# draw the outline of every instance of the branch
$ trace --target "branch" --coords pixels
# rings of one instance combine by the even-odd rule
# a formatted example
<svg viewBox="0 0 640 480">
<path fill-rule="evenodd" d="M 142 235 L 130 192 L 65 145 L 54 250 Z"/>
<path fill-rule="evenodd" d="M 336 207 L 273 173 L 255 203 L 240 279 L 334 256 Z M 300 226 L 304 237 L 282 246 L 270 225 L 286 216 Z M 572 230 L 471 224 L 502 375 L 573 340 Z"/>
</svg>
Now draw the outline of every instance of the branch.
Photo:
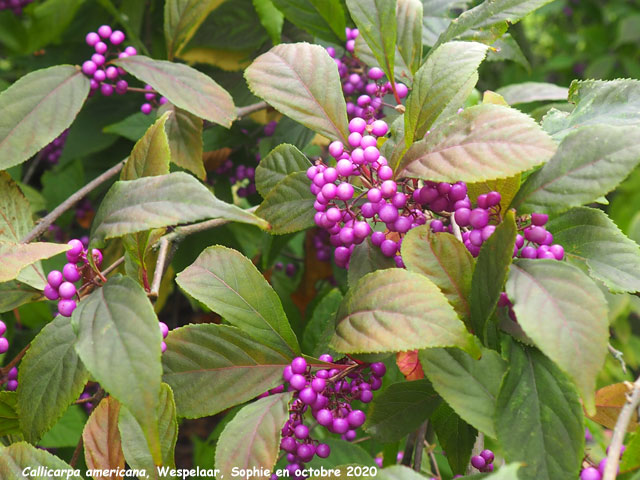
<svg viewBox="0 0 640 480">
<path fill-rule="evenodd" d="M 462 243 L 464 243 L 463 240 L 460 228 L 455 220 L 455 216 L 451 214 L 450 219 L 451 224 L 452 228 L 452 231 L 455 237 Z"/>
<path fill-rule="evenodd" d="M 608 349 L 610 353 L 621 365 L 622 370 L 626 375 L 626 363 L 623 357 L 623 352 L 620 351 L 616 349 L 609 343 L 608 345 Z"/>
<path fill-rule="evenodd" d="M 263 102 L 258 102 L 254 104 L 242 107 L 237 108 L 236 113 L 238 119 L 240 119 L 255 112 L 268 108 L 270 106 L 266 102 L 262 101 Z"/>
<path fill-rule="evenodd" d="M 122 160 L 113 167 L 106 171 L 73 194 L 51 212 L 40 220 L 33 230 L 25 237 L 21 241 L 21 243 L 29 243 L 44 233 L 52 223 L 56 221 L 60 216 L 97 187 L 110 179 L 119 173 L 127 160 Z"/>
<path fill-rule="evenodd" d="M 421 472 L 422 459 L 424 448 L 425 439 L 427 431 L 428 424 L 428 420 L 421 425 L 417 431 L 416 437 L 415 450 L 413 462 L 413 470 L 417 472 Z"/>
<path fill-rule="evenodd" d="M 31 344 L 27 344 L 4 368 L 0 368 L 0 380 L 4 379 L 11 369 L 18 364 L 29 348 Z M 0 385 L 4 382 L 0 381 Z"/>
<path fill-rule="evenodd" d="M 615 480 L 617 473 L 621 449 L 626 432 L 634 413 L 638 408 L 640 404 L 640 376 L 631 386 L 630 391 L 627 395 L 627 402 L 623 407 L 617 420 L 609 448 L 606 464 L 603 476 L 603 480 Z"/>
<path fill-rule="evenodd" d="M 160 242 L 159 251 L 158 255 L 151 288 L 148 296 L 155 298 L 157 298 L 159 293 L 160 286 L 167 261 L 167 257 L 169 249 L 171 242 L 164 237 L 162 237 L 159 242 Z"/>
</svg>

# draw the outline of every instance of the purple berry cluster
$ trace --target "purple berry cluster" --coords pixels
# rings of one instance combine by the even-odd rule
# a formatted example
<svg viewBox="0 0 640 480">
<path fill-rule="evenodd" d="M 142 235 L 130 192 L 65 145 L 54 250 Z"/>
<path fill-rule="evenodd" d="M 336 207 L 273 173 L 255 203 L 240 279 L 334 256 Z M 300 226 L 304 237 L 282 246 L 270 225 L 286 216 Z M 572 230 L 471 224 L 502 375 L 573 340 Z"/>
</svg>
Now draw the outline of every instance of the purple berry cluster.
<svg viewBox="0 0 640 480">
<path fill-rule="evenodd" d="M 294 277 L 297 271 L 297 267 L 294 263 L 290 263 L 290 262 L 285 265 L 281 262 L 276 262 L 274 265 L 274 269 L 278 271 L 280 271 L 284 270 L 285 274 L 289 277 Z"/>
<path fill-rule="evenodd" d="M 336 58 L 336 50 L 332 47 L 328 47 L 327 52 L 335 60 L 341 80 L 343 92 L 347 101 L 347 112 L 350 117 L 360 117 L 368 119 L 382 118 L 383 97 L 387 94 L 392 92 L 392 83 L 383 81 L 384 73 L 379 67 L 369 68 L 366 74 L 367 66 L 353 55 L 355 45 L 355 41 L 359 34 L 358 29 L 346 28 L 346 35 L 347 39 L 345 47 L 346 53 L 340 58 Z M 400 99 L 407 97 L 408 89 L 403 83 L 396 83 L 396 91 Z"/>
<path fill-rule="evenodd" d="M 60 157 L 64 148 L 69 131 L 70 130 L 66 129 L 55 139 L 41 150 L 40 154 L 42 157 L 48 164 L 53 165 L 57 164 Z"/>
<path fill-rule="evenodd" d="M 1 320 L 0 321 L 0 354 L 3 354 L 7 352 L 9 348 L 9 342 L 7 338 L 3 335 L 6 333 L 7 328 L 5 323 Z"/>
<path fill-rule="evenodd" d="M 605 456 L 599 463 L 597 468 L 591 466 L 586 468 L 582 470 L 580 476 L 580 480 L 601 480 L 605 470 L 607 462 L 607 458 Z M 620 457 L 621 457 L 625 450 L 625 446 L 623 445 L 621 446 Z M 609 448 L 607 448 L 606 452 L 609 453 Z M 618 474 L 620 469 L 618 468 Z"/>
<path fill-rule="evenodd" d="M 22 9 L 34 1 L 32 0 L 0 0 L 0 11 L 5 10 L 12 10 L 15 15 L 22 15 Z"/>
<path fill-rule="evenodd" d="M 325 354 L 318 357 L 322 361 L 342 366 L 342 368 L 322 369 L 314 373 L 303 357 L 297 357 L 284 369 L 283 378 L 289 385 L 289 390 L 295 393 L 290 409 L 290 415 L 282 430 L 281 449 L 285 452 L 288 463 L 286 467 L 292 478 L 304 478 L 297 475 L 296 471 L 304 469 L 304 464 L 312 460 L 314 456 L 326 459 L 330 454 L 330 446 L 311 438 L 309 426 L 305 425 L 305 414 L 310 411 L 311 415 L 319 425 L 327 429 L 330 433 L 339 434 L 343 440 L 351 441 L 356 438 L 356 430 L 365 423 L 366 415 L 362 410 L 354 409 L 351 404 L 357 400 L 368 404 L 373 398 L 373 392 L 382 386 L 382 378 L 387 371 L 383 363 L 359 364 L 346 359 L 334 362 L 331 355 Z"/>
<path fill-rule="evenodd" d="M 128 82 L 120 77 L 127 73 L 120 67 L 108 65 L 109 58 L 125 58 L 129 56 L 137 55 L 137 51 L 133 46 L 128 46 L 122 50 L 111 49 L 108 43 L 113 47 L 118 48 L 125 40 L 125 34 L 119 30 L 114 30 L 108 25 L 103 25 L 98 28 L 97 32 L 92 32 L 88 33 L 85 40 L 88 45 L 94 48 L 95 52 L 91 57 L 91 59 L 84 62 L 82 66 L 82 71 L 91 81 L 91 93 L 95 92 L 99 89 L 103 96 L 111 96 L 114 92 L 121 95 L 127 92 L 128 88 Z"/>
<path fill-rule="evenodd" d="M 78 293 L 75 283 L 82 279 L 84 275 L 91 275 L 91 268 L 87 261 L 87 252 L 81 240 L 77 239 L 72 239 L 67 243 L 71 248 L 66 253 L 68 262 L 63 268 L 62 272 L 56 270 L 52 270 L 47 277 L 48 282 L 43 291 L 46 298 L 50 300 L 59 300 L 58 305 L 58 313 L 63 316 L 70 317 L 77 305 L 74 299 Z M 102 253 L 97 249 L 93 249 L 92 252 L 94 262 L 97 267 L 100 267 L 102 260 Z"/>
<path fill-rule="evenodd" d="M 5 387 L 7 391 L 16 391 L 18 387 L 18 371 L 17 367 L 12 367 L 9 371 L 7 375 L 7 380 L 6 387 Z"/>
<path fill-rule="evenodd" d="M 493 451 L 486 449 L 481 452 L 480 455 L 473 456 L 471 459 L 471 465 L 478 470 L 483 473 L 489 473 L 493 471 L 494 467 L 493 462 L 495 457 Z"/>
<path fill-rule="evenodd" d="M 148 115 L 152 112 L 153 109 L 165 104 L 169 101 L 166 97 L 162 96 L 158 99 L 157 97 L 157 93 L 154 91 L 152 85 L 146 84 L 144 88 L 147 91 L 144 95 L 147 102 L 142 104 L 140 109 L 143 114 Z"/>
<path fill-rule="evenodd" d="M 169 327 L 164 322 L 160 321 L 159 324 L 160 329 L 163 339 L 163 340 L 161 344 L 161 352 L 163 353 L 166 351 L 167 347 L 166 342 L 164 341 L 168 335 L 169 331 Z"/>
</svg>

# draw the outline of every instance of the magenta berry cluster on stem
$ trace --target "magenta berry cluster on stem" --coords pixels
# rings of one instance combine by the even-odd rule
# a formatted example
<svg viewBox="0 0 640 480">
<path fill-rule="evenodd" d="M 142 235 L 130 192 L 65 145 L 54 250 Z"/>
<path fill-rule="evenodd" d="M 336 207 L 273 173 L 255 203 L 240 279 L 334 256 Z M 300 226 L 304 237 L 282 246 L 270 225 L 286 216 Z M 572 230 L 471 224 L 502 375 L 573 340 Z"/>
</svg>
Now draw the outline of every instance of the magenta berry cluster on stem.
<svg viewBox="0 0 640 480">
<path fill-rule="evenodd" d="M 35 0 L 0 0 L 0 11 L 5 10 L 12 10 L 15 15 L 21 15 L 23 9 Z"/>
<path fill-rule="evenodd" d="M 9 343 L 8 339 L 4 336 L 7 330 L 7 327 L 5 323 L 1 320 L 0 321 L 0 354 L 3 354 L 7 352 L 9 348 Z"/>
<path fill-rule="evenodd" d="M 364 412 L 353 407 L 352 402 L 370 403 L 373 398 L 373 391 L 380 389 L 386 369 L 383 363 L 359 364 L 345 358 L 335 362 L 330 354 L 324 354 L 319 357 L 322 362 L 333 363 L 342 368 L 323 369 L 313 372 L 303 357 L 297 357 L 284 369 L 283 376 L 293 394 L 289 418 L 282 429 L 282 438 L 280 447 L 286 454 L 287 464 L 286 468 L 292 478 L 306 478 L 299 475 L 299 471 L 304 469 L 304 464 L 316 457 L 327 458 L 331 452 L 329 445 L 314 440 L 309 425 L 314 421 L 329 432 L 341 436 L 342 440 L 353 441 L 357 436 L 356 430 L 364 424 L 366 417 Z M 284 390 L 284 385 L 262 395 L 277 393 Z M 276 479 L 275 473 L 271 478 Z"/>
<path fill-rule="evenodd" d="M 134 46 L 128 46 L 120 50 L 120 46 L 125 40 L 125 34 L 119 30 L 114 30 L 108 25 L 101 25 L 96 32 L 91 32 L 87 34 L 85 39 L 87 44 L 94 48 L 95 52 L 90 59 L 85 61 L 82 66 L 82 71 L 91 81 L 91 93 L 99 89 L 103 96 L 110 96 L 114 93 L 123 94 L 127 92 L 128 82 L 122 78 L 126 73 L 123 68 L 108 64 L 111 58 L 124 58 L 138 54 Z"/>
<path fill-rule="evenodd" d="M 88 265 L 87 257 L 88 252 L 80 239 L 72 239 L 67 243 L 71 247 L 66 253 L 68 262 L 63 268 L 62 272 L 57 270 L 52 270 L 47 277 L 47 282 L 43 292 L 45 297 L 50 300 L 58 300 L 58 313 L 63 316 L 70 317 L 77 306 L 76 299 L 79 297 L 75 283 L 79 281 L 83 278 L 83 272 L 89 272 L 92 268 Z M 97 249 L 92 249 L 93 260 L 96 266 L 100 267 L 102 260 L 102 253 Z"/>
</svg>

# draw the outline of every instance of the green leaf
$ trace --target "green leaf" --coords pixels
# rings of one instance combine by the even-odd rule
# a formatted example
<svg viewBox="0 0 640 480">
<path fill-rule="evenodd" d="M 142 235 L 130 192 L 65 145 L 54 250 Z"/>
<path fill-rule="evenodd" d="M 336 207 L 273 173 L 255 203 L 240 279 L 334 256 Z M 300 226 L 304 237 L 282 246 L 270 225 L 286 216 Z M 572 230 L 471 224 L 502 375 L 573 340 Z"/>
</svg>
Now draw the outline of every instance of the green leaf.
<svg viewBox="0 0 640 480">
<path fill-rule="evenodd" d="M 166 122 L 165 128 L 169 144 L 171 161 L 176 165 L 193 173 L 203 181 L 206 177 L 206 173 L 203 162 L 203 141 L 202 137 L 203 127 L 203 121 L 198 117 L 167 102 L 163 108 L 173 112 Z"/>
<path fill-rule="evenodd" d="M 549 221 L 547 228 L 554 236 L 554 241 L 564 247 L 567 258 L 587 265 L 591 276 L 603 282 L 614 293 L 628 292 L 632 293 L 640 291 L 640 249 L 636 243 L 624 235 L 602 210 L 580 207 L 571 210 Z"/>
<path fill-rule="evenodd" d="M 18 307 L 26 303 L 30 303 L 36 301 L 41 298 L 43 292 L 25 283 L 17 281 L 11 281 L 4 283 L 0 283 L 0 312 L 6 312 Z"/>
<path fill-rule="evenodd" d="M 137 55 L 115 60 L 112 62 L 123 68 L 129 73 L 140 80 L 150 85 L 158 92 L 176 106 L 201 118 L 228 128 L 236 117 L 235 106 L 229 93 L 208 76 L 184 64 L 152 59 L 141 55 Z"/>
<path fill-rule="evenodd" d="M 164 175 L 169 173 L 169 165 L 171 157 L 167 135 L 165 131 L 165 125 L 171 113 L 167 112 L 160 117 L 146 132 L 142 138 L 135 144 L 121 172 L 120 177 L 121 180 L 133 180 L 144 177 L 153 176 Z"/>
<path fill-rule="evenodd" d="M 620 467 L 622 471 L 636 470 L 636 469 L 640 468 L 640 431 L 637 431 L 628 437 L 626 444 L 626 448 L 625 452 L 629 452 L 625 455 L 623 455 L 620 461 Z"/>
<path fill-rule="evenodd" d="M 278 45 L 256 59 L 245 71 L 245 77 L 252 92 L 265 100 L 271 105 L 285 115 L 328 138 L 341 140 L 346 146 L 349 133 L 345 102 L 336 64 L 323 47 L 304 43 Z"/>
<path fill-rule="evenodd" d="M 166 42 L 168 59 L 172 60 L 175 55 L 179 53 L 192 37 L 198 28 L 211 12 L 221 4 L 225 0 L 166 0 L 164 8 L 164 33 Z"/>
<path fill-rule="evenodd" d="M 402 258 L 408 270 L 424 275 L 428 278 L 440 289 L 459 316 L 467 323 L 470 316 L 469 296 L 471 291 L 471 282 L 474 266 L 474 260 L 467 248 L 452 235 L 443 233 L 439 234 L 432 232 L 429 226 L 425 225 L 411 229 L 404 238 L 402 244 Z"/>
<path fill-rule="evenodd" d="M 235 327 L 211 324 L 200 324 L 182 327 L 171 331 L 166 339 L 167 351 L 163 354 L 164 380 L 173 388 L 178 416 L 189 418 L 196 418 L 212 415 L 235 405 L 245 402 L 282 383 L 282 373 L 285 366 L 291 362 L 291 358 L 256 341 Z"/>
<path fill-rule="evenodd" d="M 526 82 L 522 83 L 508 85 L 495 91 L 502 96 L 508 104 L 513 105 L 534 102 L 543 101 L 566 100 L 568 96 L 568 88 L 559 86 L 551 83 L 537 82 Z"/>
<path fill-rule="evenodd" d="M 34 52 L 41 49 L 49 44 L 53 42 L 59 43 L 61 37 L 69 26 L 78 10 L 84 2 L 84 0 L 49 0 L 38 3 L 31 11 L 29 17 L 28 44 L 28 52 Z"/>
<path fill-rule="evenodd" d="M 447 29 L 439 38 L 435 46 L 438 46 L 472 29 L 477 29 L 483 27 L 487 27 L 500 22 L 504 22 L 515 23 L 528 14 L 551 1 L 552 0 L 496 0 L 488 2 L 484 2 L 477 6 L 461 14 L 455 21 L 451 22 Z"/>
<path fill-rule="evenodd" d="M 292 397 L 292 393 L 281 393 L 257 400 L 241 409 L 227 425 L 218 439 L 215 456 L 215 467 L 220 470 L 221 478 L 225 476 L 233 478 L 232 471 L 234 467 L 246 470 L 263 468 L 271 470 L 278 459 L 281 430 L 289 415 L 288 404 Z"/>
<path fill-rule="evenodd" d="M 603 365 L 607 350 L 609 333 L 608 328 L 607 303 L 600 289 L 580 270 L 563 262 L 542 259 L 532 260 L 521 259 L 512 264 L 506 286 L 506 290 L 520 325 L 524 331 L 544 353 L 573 379 L 584 401 L 587 412 L 591 414 L 595 411 L 594 394 L 596 377 Z"/>
<path fill-rule="evenodd" d="M 394 64 L 394 73 L 396 80 L 401 81 L 407 85 L 411 85 L 413 81 L 413 73 L 410 67 L 406 64 L 396 44 Z M 366 65 L 377 65 L 378 63 L 371 49 L 363 37 L 360 34 L 355 40 L 355 47 L 354 55 Z"/>
<path fill-rule="evenodd" d="M 304 330 L 302 343 L 303 351 L 310 352 L 316 357 L 327 352 L 329 342 L 334 330 L 335 317 L 343 298 L 339 289 L 335 288 L 325 295 L 314 309 L 310 319 L 308 321 Z"/>
<path fill-rule="evenodd" d="M 462 89 L 469 94 L 477 81 L 477 70 L 486 55 L 488 46 L 473 42 L 450 42 L 440 46 L 437 50 L 432 53 L 416 73 L 413 84 L 413 89 L 406 104 L 405 123 L 405 140 L 407 145 L 411 145 L 414 139 L 422 139 L 427 132 L 439 117 L 444 118 L 448 115 L 455 113 L 460 105 L 454 102 Z M 470 83 L 471 79 L 475 79 L 474 83 Z"/>
<path fill-rule="evenodd" d="M 68 464 L 57 457 L 44 450 L 35 447 L 25 442 L 17 442 L 5 448 L 0 447 L 0 478 L 8 480 L 20 480 L 25 478 L 23 471 L 28 468 L 30 474 L 34 477 L 40 466 L 45 469 L 62 470 L 65 479 L 70 480 L 83 480 L 80 470 L 76 470 Z M 45 476 L 38 475 L 37 478 L 45 480 L 53 480 L 53 476 Z"/>
<path fill-rule="evenodd" d="M 203 185 L 190 175 L 182 172 L 176 172 L 167 175 L 147 177 L 129 181 L 118 181 L 110 188 L 99 207 L 92 225 L 92 243 L 99 246 L 104 244 L 104 240 L 151 229 L 212 218 L 220 218 L 264 226 L 265 221 L 233 205 L 220 201 Z"/>
<path fill-rule="evenodd" d="M 127 277 L 114 276 L 103 287 L 93 292 L 81 302 L 73 313 L 71 324 L 77 333 L 76 352 L 93 377 L 108 392 L 122 403 L 127 408 L 143 427 L 146 439 L 155 461 L 161 461 L 160 445 L 155 417 L 161 381 L 160 344 L 162 340 L 157 318 L 145 292 L 139 284 Z"/>
<path fill-rule="evenodd" d="M 24 268 L 40 260 L 52 257 L 69 249 L 68 245 L 62 244 L 43 242 L 38 242 L 27 244 L 16 243 L 0 241 L 0 262 L 3 266 L 0 272 L 0 282 L 6 282 L 15 279 Z"/>
<path fill-rule="evenodd" d="M 15 435 L 20 435 L 21 433 L 19 422 L 19 416 L 17 410 L 17 400 L 18 402 L 17 392 L 4 391 L 0 393 L 0 436 Z"/>
<path fill-rule="evenodd" d="M 277 294 L 250 260 L 235 250 L 220 246 L 213 246 L 203 250 L 194 263 L 177 275 L 176 282 L 184 291 L 220 315 L 227 321 L 266 345 L 288 356 L 294 356 L 300 353 L 299 345 L 285 314 Z"/>
<path fill-rule="evenodd" d="M 289 174 L 308 170 L 311 164 L 307 157 L 294 146 L 287 144 L 281 144 L 275 148 L 265 157 L 260 162 L 255 171 L 255 181 L 258 192 L 265 198 L 275 186 Z"/>
<path fill-rule="evenodd" d="M 102 129 L 103 132 L 122 136 L 123 137 L 134 142 L 138 141 L 145 133 L 148 129 L 154 123 L 154 119 L 153 115 L 146 115 L 141 112 L 137 112 L 116 123 L 107 126 Z"/>
<path fill-rule="evenodd" d="M 409 433 L 417 429 L 424 421 L 428 419 L 441 402 L 440 398 L 426 379 L 407 382 L 394 383 L 375 397 L 369 408 L 366 422 L 363 427 L 366 432 L 386 443 L 401 440 Z"/>
<path fill-rule="evenodd" d="M 122 447 L 126 461 L 130 468 L 137 469 L 143 469 L 147 471 L 150 479 L 174 478 L 168 475 L 161 475 L 146 444 L 143 427 L 126 407 L 121 406 L 118 422 L 118 428 L 121 435 Z M 159 433 L 161 453 L 161 466 L 175 468 L 174 452 L 178 434 L 178 426 L 176 416 L 176 406 L 171 388 L 163 382 L 160 387 L 160 394 L 156 412 L 157 428 Z"/>
<path fill-rule="evenodd" d="M 284 16 L 274 5 L 272 0 L 253 0 L 253 4 L 260 19 L 260 22 L 268 33 L 274 45 L 280 44 L 282 30 L 284 22 Z"/>
<path fill-rule="evenodd" d="M 309 190 L 310 182 L 305 172 L 297 172 L 288 175 L 272 188 L 256 212 L 257 215 L 267 221 L 270 226 L 270 234 L 282 234 L 295 232 L 315 226 L 314 217 L 315 211 L 314 207 L 315 197 Z"/>
<path fill-rule="evenodd" d="M 640 126 L 640 80 L 620 79 L 609 81 L 594 80 L 576 81 L 572 82 L 569 91 L 569 101 L 577 106 L 569 115 L 559 112 L 555 115 L 545 117 L 543 127 L 557 139 L 564 138 L 567 134 L 581 126 L 599 124 L 613 126 Z"/>
<path fill-rule="evenodd" d="M 394 79 L 394 63 L 396 47 L 396 37 L 397 33 L 396 12 L 397 0 L 345 0 L 352 18 L 359 30 L 360 34 L 369 46 L 378 64 L 386 74 L 388 79 Z"/>
<path fill-rule="evenodd" d="M 345 39 L 345 29 L 346 25 L 344 8 L 340 0 L 272 0 L 276 7 L 283 12 L 287 19 L 297 26 L 305 30 L 314 36 L 329 42 L 338 43 L 343 43 Z"/>
<path fill-rule="evenodd" d="M 514 109 L 498 105 L 486 104 L 471 107 L 443 121 L 430 132 L 426 139 L 413 144 L 401 161 L 396 176 L 406 176 L 438 181 L 463 181 L 472 183 L 492 179 L 505 178 L 530 169 L 549 160 L 555 152 L 557 146 L 546 133 L 528 116 Z"/>
<path fill-rule="evenodd" d="M 493 418 L 496 410 L 496 402 L 502 378 L 507 370 L 507 363 L 493 350 L 483 349 L 481 358 L 477 361 L 461 350 L 453 348 L 443 349 L 439 348 L 420 350 L 419 357 L 424 371 L 436 391 L 453 409 L 461 418 L 480 431 L 492 437 L 496 437 Z"/>
<path fill-rule="evenodd" d="M 640 127 L 619 127 L 604 125 L 583 127 L 565 137 L 552 159 L 542 168 L 530 175 L 521 187 L 512 204 L 520 212 L 560 212 L 592 201 L 614 189 L 640 162 Z"/>
<path fill-rule="evenodd" d="M 486 341 L 489 321 L 495 310 L 507 276 L 513 257 L 513 253 L 517 230 L 514 212 L 509 210 L 494 232 L 481 247 L 472 279 L 470 300 L 471 306 L 471 323 L 473 332 Z"/>
<path fill-rule="evenodd" d="M 349 261 L 349 267 L 347 272 L 348 276 L 348 285 L 353 286 L 363 277 L 369 273 L 379 270 L 392 268 L 396 267 L 395 261 L 391 258 L 384 256 L 379 247 L 374 246 L 371 242 L 370 236 L 365 241 L 355 247 Z"/>
<path fill-rule="evenodd" d="M 497 402 L 495 421 L 498 441 L 503 449 L 506 461 L 521 461 L 526 465 L 519 471 L 519 477 L 523 480 L 553 480 L 561 478 L 578 478 L 584 452 L 584 435 L 583 412 L 575 387 L 557 367 L 539 351 L 511 342 L 509 357 L 510 368 L 501 387 Z"/>
<path fill-rule="evenodd" d="M 471 183 L 467 184 L 467 189 L 468 195 L 472 203 L 476 203 L 479 195 L 494 191 L 500 192 L 501 196 L 500 206 L 502 211 L 506 211 L 517 192 L 521 183 L 521 174 L 517 174 L 513 176 L 503 179 L 499 179 L 476 183 Z"/>
<path fill-rule="evenodd" d="M 27 441 L 35 443 L 59 420 L 72 402 L 77 399 L 82 392 L 89 375 L 75 350 L 76 336 L 69 318 L 58 316 L 41 330 L 32 342 L 21 363 L 19 371 L 18 408 L 20 412 L 20 427 Z"/>
<path fill-rule="evenodd" d="M 89 79 L 76 67 L 69 65 L 60 65 L 35 71 L 25 75 L 8 88 L 0 93 L 0 109 L 3 113 L 0 119 L 0 171 L 20 164 L 35 154 L 52 141 L 71 125 L 87 97 L 89 92 Z"/>
<path fill-rule="evenodd" d="M 420 0 L 397 0 L 397 11 L 396 15 L 397 25 L 397 48 L 406 65 L 410 68 L 411 73 L 415 73 L 418 69 L 422 61 L 422 28 L 423 6 Z"/>
<path fill-rule="evenodd" d="M 446 402 L 442 402 L 430 418 L 430 420 L 437 435 L 439 442 L 446 454 L 446 458 L 454 474 L 464 474 L 469 464 L 472 451 L 477 435 L 477 430 L 462 420 Z"/>
<path fill-rule="evenodd" d="M 391 269 L 371 273 L 362 278 L 348 293 L 343 302 L 337 316 L 336 331 L 332 339 L 330 346 L 340 353 L 365 353 L 394 352 L 441 346 L 458 346 L 477 354 L 478 349 L 472 336 L 467 332 L 451 306 L 435 284 L 424 276 L 401 269 Z"/>
</svg>

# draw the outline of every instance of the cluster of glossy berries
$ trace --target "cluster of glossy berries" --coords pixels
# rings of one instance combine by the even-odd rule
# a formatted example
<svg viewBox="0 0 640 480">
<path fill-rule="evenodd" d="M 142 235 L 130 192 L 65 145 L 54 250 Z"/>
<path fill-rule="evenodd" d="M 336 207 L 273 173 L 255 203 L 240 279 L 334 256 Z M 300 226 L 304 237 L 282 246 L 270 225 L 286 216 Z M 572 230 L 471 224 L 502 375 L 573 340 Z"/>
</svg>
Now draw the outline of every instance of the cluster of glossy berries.
<svg viewBox="0 0 640 480">
<path fill-rule="evenodd" d="M 48 164 L 53 165 L 57 164 L 65 145 L 69 130 L 66 129 L 55 139 L 41 150 L 40 154 L 42 157 Z"/>
<path fill-rule="evenodd" d="M 86 385 L 82 393 L 79 398 L 79 400 L 85 400 L 91 398 L 95 393 L 96 389 L 92 386 Z M 89 401 L 85 401 L 81 404 L 87 413 L 87 414 L 91 414 L 92 411 L 95 405 Z"/>
<path fill-rule="evenodd" d="M 322 369 L 313 373 L 304 358 L 298 356 L 284 369 L 283 378 L 289 385 L 289 390 L 294 392 L 289 418 L 282 429 L 282 439 L 280 447 L 286 454 L 288 464 L 286 468 L 292 478 L 304 478 L 297 475 L 298 470 L 304 469 L 304 465 L 315 457 L 326 458 L 330 455 L 330 446 L 311 438 L 309 426 L 305 425 L 305 416 L 309 411 L 317 424 L 327 429 L 330 433 L 339 434 L 343 440 L 351 441 L 356 438 L 356 429 L 364 424 L 366 416 L 362 410 L 354 409 L 351 403 L 357 400 L 368 404 L 373 398 L 373 392 L 381 387 L 386 368 L 383 363 L 363 364 L 356 364 L 345 358 L 335 363 L 342 368 Z M 318 358 L 326 363 L 334 363 L 330 355 L 324 354 Z"/>
<path fill-rule="evenodd" d="M 103 25 L 98 28 L 97 32 L 89 32 L 86 37 L 86 42 L 89 46 L 93 47 L 95 51 L 90 60 L 85 61 L 82 66 L 82 70 L 85 75 L 90 78 L 91 88 L 91 94 L 99 90 L 103 96 L 111 96 L 114 92 L 118 94 L 123 94 L 127 92 L 128 86 L 128 82 L 121 77 L 127 73 L 120 67 L 108 64 L 110 58 L 125 58 L 129 56 L 137 55 L 137 51 L 133 46 L 128 46 L 121 50 L 120 47 L 125 40 L 125 34 L 119 30 L 114 30 L 108 25 Z"/>
<path fill-rule="evenodd" d="M 18 371 L 17 367 L 12 367 L 9 371 L 7 375 L 7 380 L 6 385 L 5 387 L 7 391 L 16 391 L 18 387 Z"/>
<path fill-rule="evenodd" d="M 147 102 L 143 103 L 140 109 L 143 114 L 148 115 L 156 108 L 168 102 L 167 98 L 161 95 L 160 98 L 157 98 L 157 94 L 151 85 L 146 84 L 144 88 L 146 92 L 144 95 Z"/>
<path fill-rule="evenodd" d="M 597 468 L 593 467 L 588 467 L 582 470 L 580 476 L 580 480 L 601 480 L 604 473 L 607 462 L 607 458 L 605 456 L 599 463 Z M 625 450 L 625 446 L 623 445 L 621 446 L 620 457 L 621 457 Z M 608 455 L 608 451 L 609 453 L 609 448 L 606 449 Z M 619 466 L 618 468 L 618 474 L 619 472 Z"/>
<path fill-rule="evenodd" d="M 12 10 L 15 15 L 22 15 L 22 9 L 34 1 L 32 0 L 0 0 L 0 11 L 5 10 Z"/>
<path fill-rule="evenodd" d="M 331 257 L 331 245 L 329 241 L 329 234 L 326 230 L 317 228 L 313 230 L 312 242 L 316 255 L 317 260 L 322 262 L 326 262 L 330 261 Z"/>
<path fill-rule="evenodd" d="M 297 271 L 297 267 L 295 264 L 290 262 L 285 265 L 283 262 L 276 262 L 274 265 L 274 269 L 278 271 L 283 271 L 284 269 L 285 274 L 290 277 L 294 277 Z"/>
<path fill-rule="evenodd" d="M 87 260 L 87 252 L 81 240 L 77 239 L 72 239 L 67 243 L 71 247 L 66 253 L 68 262 L 63 268 L 62 272 L 56 270 L 50 271 L 47 277 L 48 282 L 43 291 L 46 298 L 50 300 L 59 300 L 58 305 L 58 313 L 63 316 L 70 317 L 77 305 L 75 298 L 77 295 L 77 289 L 75 284 L 85 276 L 92 276 L 92 270 Z M 97 249 L 93 249 L 92 254 L 95 265 L 99 268 L 102 262 L 102 253 Z"/>
<path fill-rule="evenodd" d="M 0 354 L 3 354 L 7 352 L 9 348 L 9 342 L 7 338 L 3 335 L 6 333 L 7 328 L 5 323 L 1 320 L 0 321 Z"/>
<path fill-rule="evenodd" d="M 169 331 L 168 327 L 164 322 L 160 321 L 159 324 L 160 329 L 163 339 L 162 343 L 161 344 L 161 352 L 163 353 L 167 350 L 167 346 L 164 340 L 165 340 L 168 335 Z"/>
<path fill-rule="evenodd" d="M 346 53 L 340 58 L 336 58 L 336 50 L 332 47 L 328 47 L 327 52 L 335 60 L 341 80 L 343 92 L 347 101 L 347 112 L 350 117 L 360 117 L 369 119 L 382 118 L 383 98 L 386 94 L 393 92 L 391 82 L 384 82 L 384 73 L 379 67 L 373 67 L 366 72 L 367 66 L 353 55 L 356 39 L 359 35 L 358 29 L 346 28 L 346 35 L 347 39 L 345 47 Z M 407 96 L 409 90 L 403 83 L 396 83 L 396 90 L 399 100 Z"/>
<path fill-rule="evenodd" d="M 478 470 L 483 473 L 489 473 L 493 471 L 494 467 L 493 462 L 495 457 L 493 451 L 486 449 L 481 452 L 480 455 L 476 455 L 471 458 L 471 465 Z"/>
</svg>

